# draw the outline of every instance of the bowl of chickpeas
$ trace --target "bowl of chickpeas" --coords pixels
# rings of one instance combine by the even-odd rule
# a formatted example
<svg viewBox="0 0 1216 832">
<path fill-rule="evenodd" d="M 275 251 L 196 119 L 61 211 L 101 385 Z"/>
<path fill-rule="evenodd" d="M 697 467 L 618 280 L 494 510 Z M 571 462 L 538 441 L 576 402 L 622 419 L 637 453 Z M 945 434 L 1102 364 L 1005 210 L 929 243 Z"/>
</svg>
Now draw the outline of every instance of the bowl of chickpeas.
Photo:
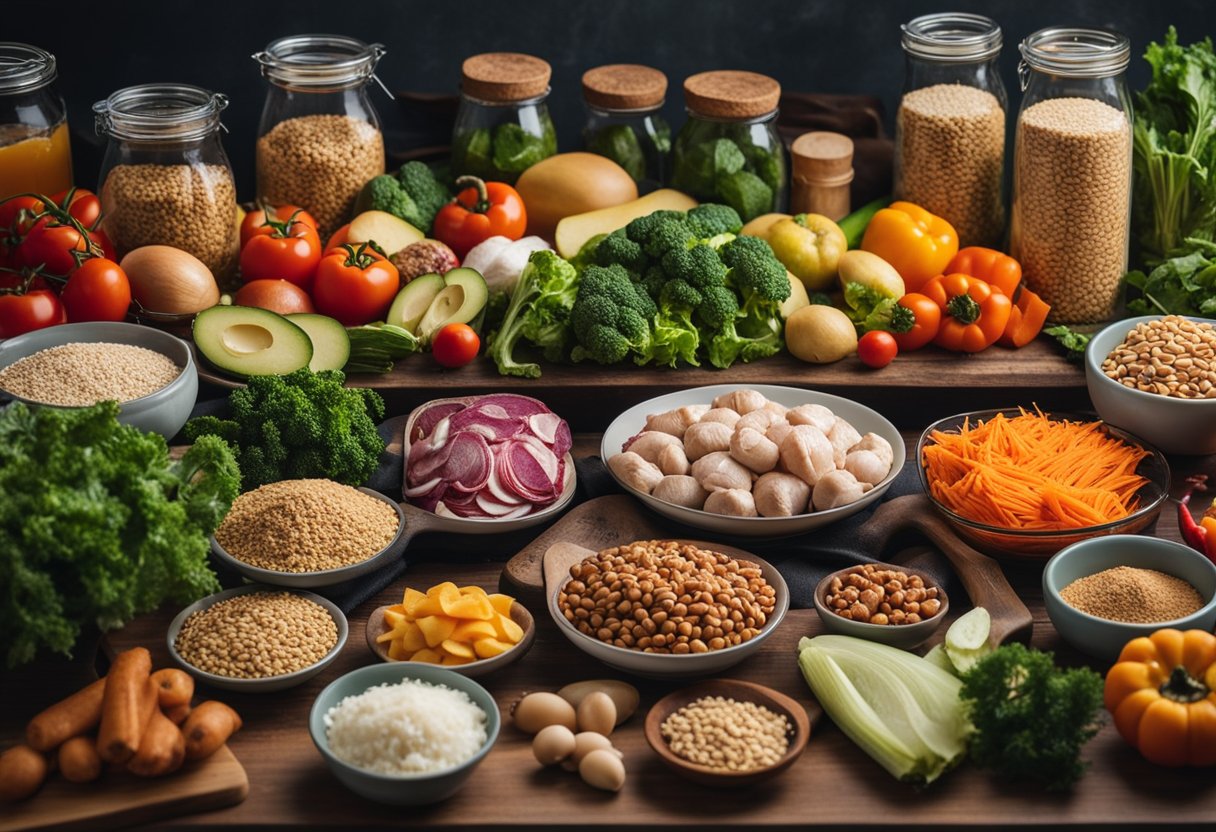
<svg viewBox="0 0 1216 832">
<path fill-rule="evenodd" d="M 928 577 L 891 564 L 867 563 L 836 571 L 822 579 L 815 590 L 814 605 L 827 632 L 863 638 L 903 649 L 911 649 L 927 641 L 944 621 L 948 610 L 948 599 L 943 589 Z"/>
</svg>

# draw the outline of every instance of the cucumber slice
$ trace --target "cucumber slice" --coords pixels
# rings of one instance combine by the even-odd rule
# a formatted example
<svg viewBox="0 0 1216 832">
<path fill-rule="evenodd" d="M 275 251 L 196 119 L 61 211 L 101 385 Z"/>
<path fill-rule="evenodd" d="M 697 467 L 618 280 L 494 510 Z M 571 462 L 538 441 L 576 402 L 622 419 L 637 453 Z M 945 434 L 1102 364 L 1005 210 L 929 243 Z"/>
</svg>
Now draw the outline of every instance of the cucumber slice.
<svg viewBox="0 0 1216 832">
<path fill-rule="evenodd" d="M 984 607 L 976 607 L 956 620 L 947 631 L 945 638 L 946 648 L 962 651 L 974 651 L 979 650 L 987 644 L 991 627 L 991 616 Z"/>
</svg>

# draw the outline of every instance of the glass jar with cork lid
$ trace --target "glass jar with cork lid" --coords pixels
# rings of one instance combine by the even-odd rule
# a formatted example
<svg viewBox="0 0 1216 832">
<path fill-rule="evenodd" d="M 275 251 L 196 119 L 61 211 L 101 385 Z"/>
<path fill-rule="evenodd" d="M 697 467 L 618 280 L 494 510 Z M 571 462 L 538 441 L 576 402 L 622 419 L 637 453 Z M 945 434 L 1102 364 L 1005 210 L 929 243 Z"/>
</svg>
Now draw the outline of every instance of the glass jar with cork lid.
<svg viewBox="0 0 1216 832">
<path fill-rule="evenodd" d="M 783 146 L 776 127 L 781 87 L 775 79 L 754 72 L 722 70 L 695 74 L 684 81 L 684 93 L 688 117 L 673 145 L 671 185 L 699 200 L 725 203 L 735 208 L 745 222 L 763 213 L 780 210 L 786 199 L 786 166 Z"/>
<path fill-rule="evenodd" d="M 69 138 L 65 104 L 53 85 L 57 77 L 57 62 L 52 54 L 34 46 L 13 42 L 0 42 L 0 200 L 19 193 L 40 193 L 50 196 L 67 189 L 73 185 Z"/>
<path fill-rule="evenodd" d="M 274 206 L 292 204 L 306 209 L 317 219 L 322 240 L 348 220 L 360 190 L 368 180 L 385 172 L 385 152 L 380 119 L 368 93 L 369 82 L 376 81 L 375 68 L 386 51 L 383 46 L 340 35 L 298 35 L 277 39 L 253 56 L 270 85 L 261 116 L 256 147 L 257 198 Z"/>
<path fill-rule="evenodd" d="M 489 181 L 499 181 L 513 184 L 526 169 L 557 152 L 556 132 L 547 107 L 551 69 L 546 61 L 526 54 L 501 52 L 479 54 L 466 59 L 463 64 L 459 106 L 452 138 L 452 172 L 454 176 L 471 175 Z"/>
<path fill-rule="evenodd" d="M 1003 238 L 1006 216 L 1003 190 L 1007 97 L 996 63 L 1002 47 L 1002 29 L 990 18 L 975 14 L 945 13 L 921 16 L 901 26 L 906 62 L 904 90 L 896 117 L 895 198 L 910 201 L 949 221 L 958 233 L 960 245 L 999 246 Z"/>
<path fill-rule="evenodd" d="M 607 157 L 622 167 L 636 181 L 640 194 L 662 187 L 668 172 L 671 143 L 670 127 L 659 113 L 665 102 L 667 78 L 661 71 L 646 66 L 630 64 L 616 64 L 597 67 L 583 74 L 582 83 L 586 114 L 583 132 L 584 145 L 588 151 Z"/>
<path fill-rule="evenodd" d="M 1026 284 L 1051 305 L 1051 320 L 1078 324 L 1102 322 L 1113 315 L 1128 257 L 1132 180 L 1132 108 L 1124 74 L 1130 61 L 1130 41 L 1123 34 L 1095 29 L 1048 28 L 1030 35 L 1019 45 L 1023 58 L 1018 70 L 1024 95 L 1016 125 L 1011 230 L 1011 254 L 1021 263 Z"/>
</svg>

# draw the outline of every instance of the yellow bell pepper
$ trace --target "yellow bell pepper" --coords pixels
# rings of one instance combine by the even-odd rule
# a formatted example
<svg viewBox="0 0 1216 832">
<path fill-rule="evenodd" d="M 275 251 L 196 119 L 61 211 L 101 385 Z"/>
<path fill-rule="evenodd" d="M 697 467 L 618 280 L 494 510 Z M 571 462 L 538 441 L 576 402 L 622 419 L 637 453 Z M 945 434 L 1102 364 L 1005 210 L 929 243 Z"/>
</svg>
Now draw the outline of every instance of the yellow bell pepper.
<svg viewBox="0 0 1216 832">
<path fill-rule="evenodd" d="M 896 269 L 903 279 L 908 292 L 917 292 L 924 283 L 941 274 L 959 249 L 958 235 L 949 222 L 912 203 L 897 200 L 887 208 L 878 211 L 868 225 L 862 240 L 861 248 L 882 257 Z"/>
</svg>

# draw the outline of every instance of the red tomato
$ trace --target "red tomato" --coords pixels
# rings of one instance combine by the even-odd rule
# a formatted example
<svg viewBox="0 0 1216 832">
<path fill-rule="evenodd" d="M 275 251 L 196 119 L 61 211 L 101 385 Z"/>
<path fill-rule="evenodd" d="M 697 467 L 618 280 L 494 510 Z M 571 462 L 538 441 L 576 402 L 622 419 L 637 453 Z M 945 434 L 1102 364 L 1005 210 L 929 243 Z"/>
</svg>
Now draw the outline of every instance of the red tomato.
<svg viewBox="0 0 1216 832">
<path fill-rule="evenodd" d="M 328 245 L 324 251 L 323 257 L 338 253 L 348 253 L 347 247 L 356 248 L 361 245 L 366 245 L 364 253 L 376 260 L 388 261 L 389 259 L 380 245 L 374 241 L 370 241 L 366 244 L 356 243 L 350 243 L 345 241 L 334 245 Z M 331 241 L 335 238 L 331 237 Z"/>
<path fill-rule="evenodd" d="M 361 245 L 350 250 L 327 255 L 319 264 L 312 294 L 317 311 L 335 318 L 345 326 L 358 326 L 384 317 L 399 288 L 399 273 L 392 264 L 367 254 L 366 247 Z"/>
<path fill-rule="evenodd" d="M 350 223 L 347 223 L 339 228 L 329 236 L 324 248 L 327 253 L 338 248 L 348 242 L 348 238 Z"/>
<path fill-rule="evenodd" d="M 22 295 L 12 294 L 0 295 L 0 338 L 13 337 L 31 331 L 66 322 L 64 308 L 53 292 L 46 290 L 34 290 Z"/>
<path fill-rule="evenodd" d="M 11 230 L 15 231 L 22 230 L 17 227 L 19 216 L 23 216 L 26 221 L 22 224 L 28 227 L 32 222 L 33 216 L 42 212 L 45 207 L 41 201 L 33 197 L 25 196 L 15 196 L 0 202 L 0 230 Z"/>
<path fill-rule="evenodd" d="M 118 264 L 105 258 L 90 258 L 71 274 L 62 292 L 61 300 L 69 320 L 73 323 L 91 321 L 123 321 L 131 302 L 131 290 L 127 276 Z"/>
<path fill-rule="evenodd" d="M 862 335 L 858 342 L 858 356 L 862 363 L 869 367 L 877 369 L 887 366 L 896 356 L 898 352 L 898 346 L 895 339 L 890 332 L 879 330 L 872 330 Z"/>
<path fill-rule="evenodd" d="M 275 232 L 274 223 L 286 223 L 294 217 L 295 221 L 308 225 L 315 230 L 319 227 L 313 216 L 297 206 L 291 205 L 285 205 L 271 209 L 270 224 L 266 219 L 266 212 L 262 209 L 257 209 L 247 213 L 242 221 L 240 229 L 240 244 L 242 248 L 256 235 L 271 235 Z"/>
<path fill-rule="evenodd" d="M 74 187 L 66 191 L 62 191 L 52 196 L 52 201 L 60 208 L 67 211 L 70 215 L 81 223 L 86 229 L 95 230 L 99 223 L 101 215 L 101 208 L 100 201 L 96 194 L 86 189 Z"/>
<path fill-rule="evenodd" d="M 20 266 L 42 270 L 52 275 L 66 276 L 76 269 L 77 261 L 74 252 L 84 254 L 90 251 L 90 242 L 95 243 L 99 252 L 112 259 L 113 250 L 107 238 L 100 232 L 90 232 L 88 242 L 72 224 L 61 224 L 49 216 L 44 216 L 36 221 L 17 249 L 17 261 Z"/>
<path fill-rule="evenodd" d="M 240 266 L 242 277 L 245 282 L 261 279 L 284 279 L 309 291 L 322 254 L 321 244 L 316 228 L 298 219 L 291 222 L 278 224 L 268 232 L 255 234 L 242 249 L 240 255 Z"/>
<path fill-rule="evenodd" d="M 480 340 L 477 334 L 469 325 L 462 323 L 452 323 L 443 327 L 433 336 L 431 348 L 436 362 L 445 368 L 459 368 L 469 363 L 477 356 L 480 346 Z"/>
<path fill-rule="evenodd" d="M 248 282 L 238 290 L 234 297 L 234 305 L 261 308 L 283 315 L 298 313 L 311 313 L 316 310 L 307 292 L 294 284 L 282 279 L 261 279 Z"/>
</svg>

